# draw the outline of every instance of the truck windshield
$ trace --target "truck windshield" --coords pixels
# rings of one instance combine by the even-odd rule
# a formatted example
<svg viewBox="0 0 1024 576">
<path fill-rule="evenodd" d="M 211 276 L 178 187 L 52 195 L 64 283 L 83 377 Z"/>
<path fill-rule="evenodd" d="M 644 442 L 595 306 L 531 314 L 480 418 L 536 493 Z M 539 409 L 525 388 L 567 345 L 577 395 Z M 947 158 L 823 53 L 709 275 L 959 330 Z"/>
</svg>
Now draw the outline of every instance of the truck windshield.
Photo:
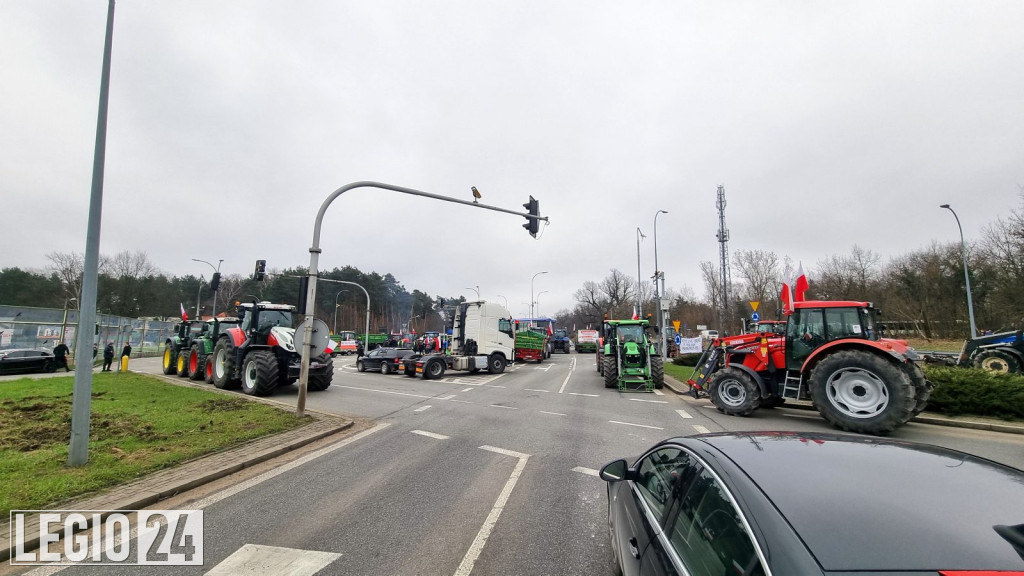
<svg viewBox="0 0 1024 576">
<path fill-rule="evenodd" d="M 625 325 L 618 327 L 618 333 L 619 337 L 622 342 L 630 342 L 643 343 L 643 327 L 639 325 Z"/>
</svg>

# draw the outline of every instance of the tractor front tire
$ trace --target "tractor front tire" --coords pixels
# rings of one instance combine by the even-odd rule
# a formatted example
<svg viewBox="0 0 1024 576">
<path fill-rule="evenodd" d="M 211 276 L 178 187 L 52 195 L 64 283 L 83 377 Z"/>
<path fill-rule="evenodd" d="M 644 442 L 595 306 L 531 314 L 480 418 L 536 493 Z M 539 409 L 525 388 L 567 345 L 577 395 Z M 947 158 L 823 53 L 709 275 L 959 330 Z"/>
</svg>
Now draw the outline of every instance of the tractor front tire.
<svg viewBox="0 0 1024 576">
<path fill-rule="evenodd" d="M 239 387 L 239 382 L 234 377 L 235 368 L 234 347 L 227 339 L 220 339 L 214 348 L 212 361 L 213 365 L 211 372 L 214 386 L 219 389 L 235 389 Z"/>
<path fill-rule="evenodd" d="M 659 356 L 651 356 L 651 376 L 655 389 L 661 389 L 664 387 L 664 370 L 663 359 Z"/>
<path fill-rule="evenodd" d="M 172 375 L 176 373 L 176 353 L 173 346 L 169 341 L 165 345 L 162 357 L 162 370 L 165 375 Z"/>
<path fill-rule="evenodd" d="M 213 373 L 213 367 L 212 356 L 207 356 L 204 360 L 204 379 L 207 384 L 214 384 Z"/>
<path fill-rule="evenodd" d="M 189 375 L 188 368 L 189 367 L 188 360 L 188 355 L 187 351 L 179 351 L 176 361 L 176 372 L 177 376 L 182 377 L 186 377 Z"/>
<path fill-rule="evenodd" d="M 279 368 L 277 358 L 271 350 L 253 350 L 244 357 L 241 384 L 242 392 L 248 395 L 261 396 L 268 396 L 278 384 L 279 374 Z"/>
<path fill-rule="evenodd" d="M 609 355 L 602 358 L 602 372 L 606 388 L 618 388 L 618 367 L 616 361 L 616 357 L 613 355 Z"/>
<path fill-rule="evenodd" d="M 199 344 L 193 344 L 190 351 L 188 360 L 189 368 L 189 379 L 195 381 L 204 379 L 205 373 L 205 357 L 199 353 Z"/>
<path fill-rule="evenodd" d="M 334 371 L 332 356 L 324 354 L 317 358 L 316 361 L 322 364 L 327 364 L 328 368 L 326 372 L 322 374 L 312 375 L 308 375 L 307 388 L 310 391 L 322 391 L 327 389 L 332 383 Z"/>
<path fill-rule="evenodd" d="M 1006 374 L 1021 373 L 1021 364 L 1019 360 L 1010 353 L 997 349 L 983 351 L 976 355 L 973 361 L 973 365 L 977 368 L 993 373 Z"/>
<path fill-rule="evenodd" d="M 915 407 L 914 387 L 906 372 L 895 363 L 873 353 L 860 350 L 843 350 L 826 357 L 814 369 L 810 378 L 813 404 L 820 414 L 833 426 L 848 431 L 876 435 L 888 434 L 911 418 Z"/>
<path fill-rule="evenodd" d="M 729 415 L 748 416 L 760 405 L 760 392 L 757 384 L 750 375 L 736 368 L 726 367 L 717 372 L 710 380 L 708 390 L 712 403 L 722 412 Z"/>
</svg>

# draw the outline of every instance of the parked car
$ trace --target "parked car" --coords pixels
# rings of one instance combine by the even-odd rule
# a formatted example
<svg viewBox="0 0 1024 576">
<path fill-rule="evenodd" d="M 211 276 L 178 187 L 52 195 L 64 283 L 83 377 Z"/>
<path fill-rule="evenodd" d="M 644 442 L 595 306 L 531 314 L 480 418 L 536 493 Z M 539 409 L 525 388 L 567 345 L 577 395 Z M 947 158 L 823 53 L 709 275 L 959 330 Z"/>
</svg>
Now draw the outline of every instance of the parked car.
<svg viewBox="0 0 1024 576">
<path fill-rule="evenodd" d="M 379 371 L 383 374 L 389 374 L 397 372 L 399 361 L 413 354 L 412 349 L 407 349 L 388 347 L 379 347 L 373 349 L 366 355 L 359 358 L 356 363 L 357 369 L 361 372 L 369 370 L 374 371 Z"/>
<path fill-rule="evenodd" d="M 21 373 L 44 372 L 53 372 L 56 368 L 56 362 L 53 353 L 45 350 L 31 349 L 8 349 L 0 351 L 0 373 Z"/>
<path fill-rule="evenodd" d="M 630 466 L 624 459 L 608 463 L 599 473 L 607 483 L 611 547 L 623 574 L 749 575 L 902 574 L 960 575 L 970 572 L 1024 575 L 1024 471 L 946 448 L 843 434 L 735 432 L 675 438 L 657 444 Z"/>
</svg>

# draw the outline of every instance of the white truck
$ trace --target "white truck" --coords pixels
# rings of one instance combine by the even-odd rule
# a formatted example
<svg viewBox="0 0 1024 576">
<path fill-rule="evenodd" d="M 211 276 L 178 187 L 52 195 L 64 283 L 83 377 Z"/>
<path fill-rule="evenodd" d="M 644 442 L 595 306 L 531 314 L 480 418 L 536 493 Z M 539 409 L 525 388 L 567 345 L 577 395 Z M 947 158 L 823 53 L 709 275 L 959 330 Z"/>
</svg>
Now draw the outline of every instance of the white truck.
<svg viewBox="0 0 1024 576">
<path fill-rule="evenodd" d="M 463 303 L 443 309 L 442 316 L 445 320 L 447 330 L 451 330 L 451 342 L 447 352 L 411 356 L 403 360 L 400 369 L 406 376 L 414 377 L 420 373 L 424 379 L 442 378 L 447 370 L 460 370 L 472 373 L 484 370 L 492 374 L 502 373 L 509 362 L 514 358 L 515 335 L 510 312 L 499 304 L 481 301 Z"/>
</svg>

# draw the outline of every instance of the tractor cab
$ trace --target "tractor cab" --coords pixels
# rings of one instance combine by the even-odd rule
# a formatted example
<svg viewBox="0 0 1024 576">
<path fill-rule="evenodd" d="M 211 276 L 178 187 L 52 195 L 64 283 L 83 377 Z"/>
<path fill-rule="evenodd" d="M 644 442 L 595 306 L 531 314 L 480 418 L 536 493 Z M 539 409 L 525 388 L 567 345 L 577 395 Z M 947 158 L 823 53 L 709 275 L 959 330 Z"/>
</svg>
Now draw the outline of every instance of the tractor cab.
<svg viewBox="0 0 1024 576">
<path fill-rule="evenodd" d="M 786 369 L 800 371 L 805 361 L 819 348 L 837 340 L 851 340 L 879 341 L 877 325 L 878 311 L 873 308 L 871 302 L 833 301 L 804 301 L 795 303 L 795 309 L 789 316 L 785 333 Z"/>
<path fill-rule="evenodd" d="M 241 320 L 241 329 L 246 333 L 255 332 L 265 339 L 274 327 L 292 328 L 294 307 L 289 305 L 279 304 L 272 304 L 268 302 L 261 302 L 257 304 L 249 303 L 238 304 Z"/>
</svg>

